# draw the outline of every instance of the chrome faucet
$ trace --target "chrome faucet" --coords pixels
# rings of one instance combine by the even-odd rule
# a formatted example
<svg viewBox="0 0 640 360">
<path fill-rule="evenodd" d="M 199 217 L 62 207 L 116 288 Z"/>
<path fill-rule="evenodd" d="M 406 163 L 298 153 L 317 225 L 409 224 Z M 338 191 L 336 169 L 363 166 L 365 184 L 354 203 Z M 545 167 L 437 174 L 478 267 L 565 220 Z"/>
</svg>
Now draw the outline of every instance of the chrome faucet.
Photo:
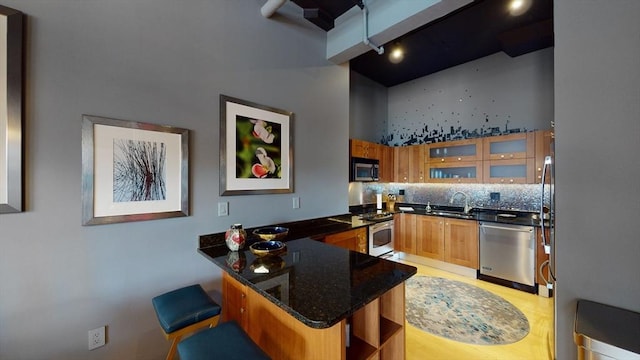
<svg viewBox="0 0 640 360">
<path fill-rule="evenodd" d="M 457 194 L 460 194 L 464 196 L 464 202 L 465 200 L 464 207 L 464 213 L 469 213 L 469 212 L 472 208 L 469 204 L 469 195 L 461 191 L 457 191 L 451 196 L 450 203 L 451 204 L 453 204 L 454 199 Z"/>
</svg>

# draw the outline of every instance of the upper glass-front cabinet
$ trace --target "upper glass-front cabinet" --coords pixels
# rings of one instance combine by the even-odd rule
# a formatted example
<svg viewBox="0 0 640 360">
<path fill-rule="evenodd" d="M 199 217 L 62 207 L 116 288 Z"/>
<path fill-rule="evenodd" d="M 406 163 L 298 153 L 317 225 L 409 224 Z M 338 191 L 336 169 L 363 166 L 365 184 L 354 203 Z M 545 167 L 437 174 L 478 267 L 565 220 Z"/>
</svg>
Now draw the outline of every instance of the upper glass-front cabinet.
<svg viewBox="0 0 640 360">
<path fill-rule="evenodd" d="M 483 160 L 498 160 L 521 159 L 531 158 L 535 156 L 535 135 L 532 131 L 527 133 L 519 133 L 501 136 L 489 137 L 483 139 L 483 147 L 484 151 Z"/>
<path fill-rule="evenodd" d="M 481 139 L 469 139 L 465 140 L 451 141 L 443 143 L 438 143 L 430 144 L 427 151 L 426 162 L 431 163 L 438 162 L 442 163 L 455 162 L 463 162 L 481 160 L 483 155 L 482 148 L 483 144 Z"/>
</svg>

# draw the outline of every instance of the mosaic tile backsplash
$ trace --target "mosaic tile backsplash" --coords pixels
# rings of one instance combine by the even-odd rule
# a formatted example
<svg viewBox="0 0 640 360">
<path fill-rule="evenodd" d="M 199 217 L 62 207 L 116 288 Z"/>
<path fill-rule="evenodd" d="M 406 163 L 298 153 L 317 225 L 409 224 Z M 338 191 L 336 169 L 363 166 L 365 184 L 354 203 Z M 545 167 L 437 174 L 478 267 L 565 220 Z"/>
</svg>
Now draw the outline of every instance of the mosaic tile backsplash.
<svg viewBox="0 0 640 360">
<path fill-rule="evenodd" d="M 536 212 L 540 210 L 541 188 L 538 184 L 509 185 L 493 184 L 422 184 L 400 183 L 362 183 L 363 203 L 376 203 L 376 194 L 383 194 L 383 200 L 389 194 L 399 194 L 400 190 L 404 190 L 405 196 L 397 199 L 398 202 L 426 205 L 429 203 L 433 205 L 464 206 L 464 197 L 458 194 L 454 199 L 453 205 L 449 202 L 451 198 L 457 191 L 465 192 L 470 198 L 469 203 L 472 207 L 490 209 L 505 209 Z M 500 200 L 493 200 L 489 197 L 491 193 L 500 193 Z M 545 196 L 545 205 L 548 206 L 549 193 L 547 188 Z"/>
</svg>

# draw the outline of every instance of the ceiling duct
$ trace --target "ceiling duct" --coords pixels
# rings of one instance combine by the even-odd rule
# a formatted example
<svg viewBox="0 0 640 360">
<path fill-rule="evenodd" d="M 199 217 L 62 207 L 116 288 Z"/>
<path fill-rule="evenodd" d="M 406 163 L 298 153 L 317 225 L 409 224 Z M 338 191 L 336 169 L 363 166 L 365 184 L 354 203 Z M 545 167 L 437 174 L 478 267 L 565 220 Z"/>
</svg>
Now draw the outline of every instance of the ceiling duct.
<svg viewBox="0 0 640 360">
<path fill-rule="evenodd" d="M 280 7 L 282 7 L 287 0 L 269 0 L 262 6 L 261 10 L 261 14 L 266 18 L 267 18 L 271 17 Z"/>
<path fill-rule="evenodd" d="M 367 45 L 377 52 L 381 56 L 384 52 L 384 46 L 378 46 L 372 43 L 369 38 L 368 31 L 368 9 L 364 1 L 358 1 L 357 5 L 362 9 L 363 17 L 363 44 Z"/>
</svg>

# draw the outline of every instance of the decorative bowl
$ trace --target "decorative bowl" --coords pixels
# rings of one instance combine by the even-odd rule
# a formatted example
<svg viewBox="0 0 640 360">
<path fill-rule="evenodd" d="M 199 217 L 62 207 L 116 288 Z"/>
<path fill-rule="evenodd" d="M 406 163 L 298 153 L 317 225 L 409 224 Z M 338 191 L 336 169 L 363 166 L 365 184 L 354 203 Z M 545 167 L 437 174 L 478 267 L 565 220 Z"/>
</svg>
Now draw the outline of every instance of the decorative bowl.
<svg viewBox="0 0 640 360">
<path fill-rule="evenodd" d="M 269 227 L 264 227 L 253 230 L 253 234 L 257 236 L 263 240 L 278 240 L 284 238 L 288 233 L 289 229 L 284 227 L 274 226 Z"/>
<path fill-rule="evenodd" d="M 268 241 L 256 242 L 250 246 L 250 250 L 255 256 L 259 257 L 278 254 L 285 250 L 286 246 L 283 242 L 279 241 L 270 240 Z"/>
</svg>

